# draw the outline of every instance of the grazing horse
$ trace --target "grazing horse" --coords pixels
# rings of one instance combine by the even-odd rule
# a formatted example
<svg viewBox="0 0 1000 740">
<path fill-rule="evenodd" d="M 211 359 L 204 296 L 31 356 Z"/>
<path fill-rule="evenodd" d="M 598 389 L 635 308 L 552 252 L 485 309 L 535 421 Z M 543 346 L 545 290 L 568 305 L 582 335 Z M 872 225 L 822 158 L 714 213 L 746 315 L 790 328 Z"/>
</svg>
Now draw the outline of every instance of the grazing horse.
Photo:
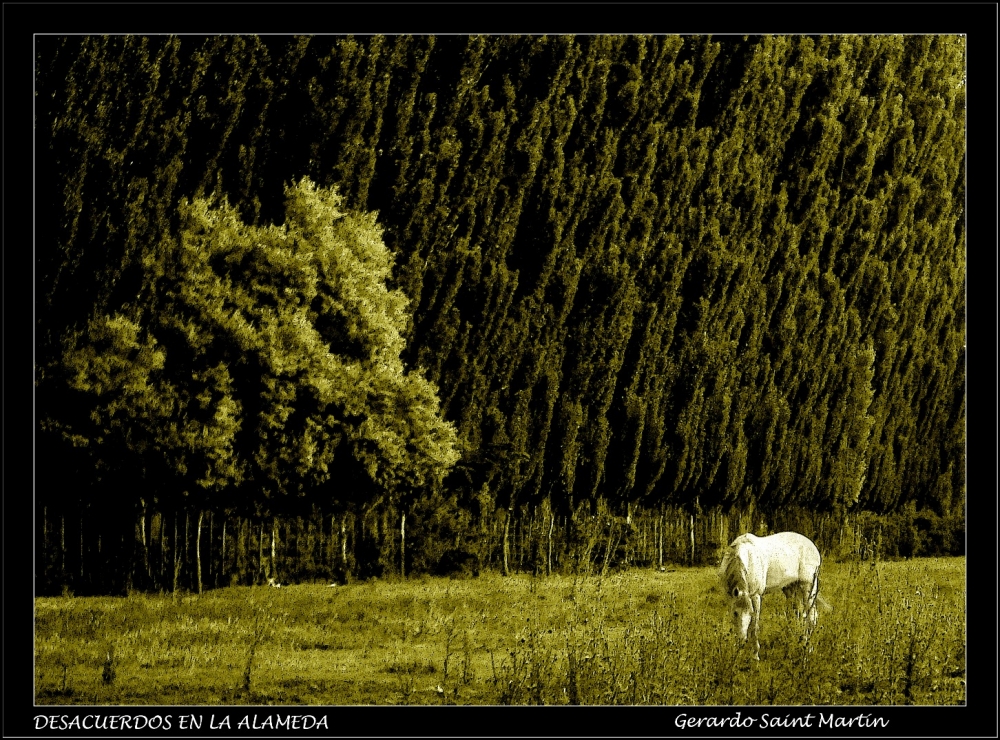
<svg viewBox="0 0 1000 740">
<path fill-rule="evenodd" d="M 821 557 L 816 545 L 803 535 L 793 532 L 783 532 L 765 537 L 746 534 L 737 537 L 725 551 L 719 573 L 738 635 L 745 642 L 752 638 L 755 658 L 759 661 L 759 647 L 758 634 L 762 595 L 780 590 L 795 603 L 796 613 L 807 622 L 807 636 L 815 626 L 818 614 L 817 606 Z"/>
</svg>

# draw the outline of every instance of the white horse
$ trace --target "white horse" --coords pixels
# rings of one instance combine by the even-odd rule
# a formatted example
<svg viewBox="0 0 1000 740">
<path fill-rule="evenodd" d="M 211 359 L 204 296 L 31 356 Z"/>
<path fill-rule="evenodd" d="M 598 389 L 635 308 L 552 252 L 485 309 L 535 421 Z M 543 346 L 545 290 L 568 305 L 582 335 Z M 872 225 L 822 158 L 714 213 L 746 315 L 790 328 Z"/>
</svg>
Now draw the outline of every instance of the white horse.
<svg viewBox="0 0 1000 740">
<path fill-rule="evenodd" d="M 745 642 L 752 637 L 755 657 L 759 661 L 759 623 L 762 595 L 782 590 L 788 598 L 794 600 L 796 613 L 807 622 L 807 637 L 816 624 L 818 615 L 820 554 L 814 543 L 803 535 L 793 532 L 784 532 L 764 537 L 746 534 L 736 538 L 725 551 L 719 573 L 738 635 Z"/>
</svg>

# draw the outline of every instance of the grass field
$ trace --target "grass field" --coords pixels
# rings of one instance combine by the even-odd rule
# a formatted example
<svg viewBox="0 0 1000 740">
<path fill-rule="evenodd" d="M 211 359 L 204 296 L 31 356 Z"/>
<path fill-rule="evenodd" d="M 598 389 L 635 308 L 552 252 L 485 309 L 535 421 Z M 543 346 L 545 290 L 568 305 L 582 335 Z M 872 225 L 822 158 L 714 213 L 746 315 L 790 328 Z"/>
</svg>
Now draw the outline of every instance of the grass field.
<svg viewBox="0 0 1000 740">
<path fill-rule="evenodd" d="M 833 610 L 823 615 L 807 646 L 781 595 L 765 597 L 761 625 L 761 661 L 752 661 L 735 643 L 713 569 L 634 570 L 598 578 L 487 575 L 467 580 L 436 579 L 370 582 L 346 586 L 302 585 L 280 588 L 228 588 L 199 595 L 133 595 L 129 597 L 36 598 L 35 687 L 39 704 L 571 704 L 956 704 L 965 702 L 965 558 L 940 558 L 897 562 L 825 563 L 821 591 Z"/>
</svg>

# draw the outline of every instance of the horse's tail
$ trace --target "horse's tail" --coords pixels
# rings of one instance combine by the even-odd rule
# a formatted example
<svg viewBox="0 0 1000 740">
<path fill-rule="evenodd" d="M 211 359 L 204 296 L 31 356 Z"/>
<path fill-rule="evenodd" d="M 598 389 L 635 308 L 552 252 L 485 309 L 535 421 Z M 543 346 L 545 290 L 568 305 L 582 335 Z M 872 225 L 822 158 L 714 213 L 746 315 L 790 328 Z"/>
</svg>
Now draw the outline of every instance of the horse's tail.
<svg viewBox="0 0 1000 740">
<path fill-rule="evenodd" d="M 819 567 L 818 565 L 814 572 L 812 586 L 810 590 L 809 597 L 807 605 L 808 609 L 807 613 L 812 613 L 816 606 L 819 593 Z"/>
<path fill-rule="evenodd" d="M 813 584 L 811 591 L 809 603 L 811 609 L 818 607 L 825 612 L 831 612 L 833 608 L 819 593 L 819 566 L 814 573 Z"/>
</svg>

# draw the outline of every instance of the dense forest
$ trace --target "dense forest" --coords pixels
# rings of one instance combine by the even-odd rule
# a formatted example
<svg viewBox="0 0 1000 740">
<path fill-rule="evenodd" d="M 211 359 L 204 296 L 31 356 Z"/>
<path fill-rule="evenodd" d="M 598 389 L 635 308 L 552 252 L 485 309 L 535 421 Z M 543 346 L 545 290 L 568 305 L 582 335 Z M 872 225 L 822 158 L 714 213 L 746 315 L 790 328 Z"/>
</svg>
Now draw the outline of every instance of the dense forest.
<svg viewBox="0 0 1000 740">
<path fill-rule="evenodd" d="M 964 36 L 318 36 L 39 36 L 36 40 L 36 571 L 41 589 L 195 588 L 275 577 L 341 577 L 496 568 L 545 570 L 663 562 L 665 550 L 694 562 L 733 529 L 796 526 L 831 549 L 849 527 L 856 541 L 889 554 L 962 551 L 965 507 L 965 37 Z"/>
</svg>

